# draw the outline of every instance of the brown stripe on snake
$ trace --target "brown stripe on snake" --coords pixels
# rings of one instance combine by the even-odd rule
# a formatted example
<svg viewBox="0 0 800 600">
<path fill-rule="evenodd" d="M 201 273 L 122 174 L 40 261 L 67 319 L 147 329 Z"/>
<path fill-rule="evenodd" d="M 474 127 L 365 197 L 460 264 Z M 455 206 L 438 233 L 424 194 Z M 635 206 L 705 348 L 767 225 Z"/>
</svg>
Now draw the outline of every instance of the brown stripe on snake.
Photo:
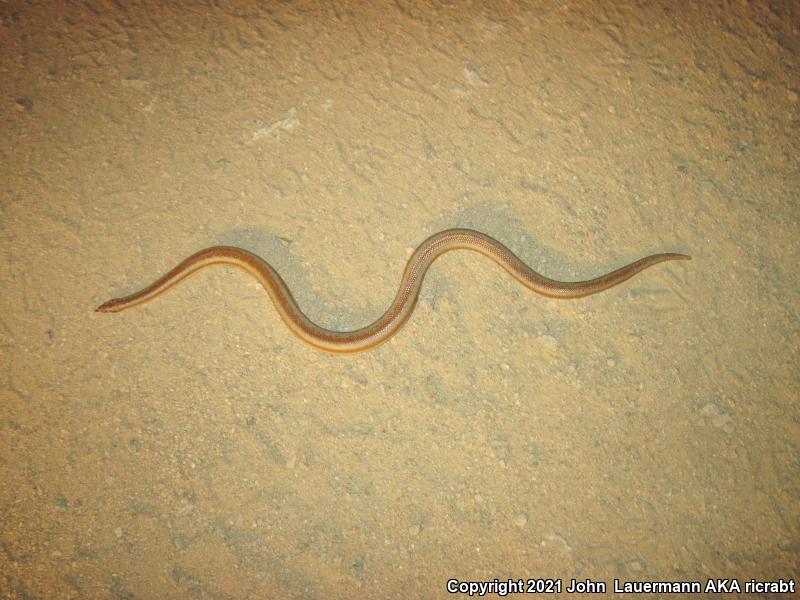
<svg viewBox="0 0 800 600">
<path fill-rule="evenodd" d="M 687 254 L 667 253 L 650 255 L 595 279 L 577 282 L 562 282 L 547 278 L 534 271 L 502 244 L 486 234 L 466 229 L 449 229 L 431 236 L 418 247 L 407 262 L 396 297 L 385 313 L 372 324 L 353 331 L 334 331 L 318 326 L 302 312 L 284 281 L 273 267 L 259 256 L 237 247 L 219 246 L 207 248 L 187 258 L 165 275 L 145 288 L 128 296 L 110 300 L 95 309 L 100 312 L 118 312 L 149 301 L 204 267 L 214 264 L 228 264 L 242 269 L 257 279 L 266 291 L 284 322 L 292 332 L 308 344 L 329 352 L 350 353 L 366 350 L 382 343 L 398 332 L 413 312 L 426 272 L 432 263 L 441 255 L 455 249 L 473 250 L 491 258 L 527 288 L 544 296 L 566 299 L 577 298 L 597 293 L 620 284 L 641 271 L 658 263 L 671 260 L 692 260 Z"/>
</svg>

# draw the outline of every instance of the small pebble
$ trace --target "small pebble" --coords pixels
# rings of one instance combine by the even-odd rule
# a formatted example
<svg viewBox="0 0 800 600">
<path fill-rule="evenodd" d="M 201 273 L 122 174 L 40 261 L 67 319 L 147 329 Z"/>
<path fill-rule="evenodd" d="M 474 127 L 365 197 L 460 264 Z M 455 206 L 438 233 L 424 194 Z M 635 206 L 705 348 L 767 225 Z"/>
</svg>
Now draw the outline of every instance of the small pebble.
<svg viewBox="0 0 800 600">
<path fill-rule="evenodd" d="M 18 98 L 15 102 L 15 109 L 19 112 L 29 112 L 32 108 L 33 104 L 32 100 L 26 97 L 21 97 L 23 98 Z"/>
</svg>

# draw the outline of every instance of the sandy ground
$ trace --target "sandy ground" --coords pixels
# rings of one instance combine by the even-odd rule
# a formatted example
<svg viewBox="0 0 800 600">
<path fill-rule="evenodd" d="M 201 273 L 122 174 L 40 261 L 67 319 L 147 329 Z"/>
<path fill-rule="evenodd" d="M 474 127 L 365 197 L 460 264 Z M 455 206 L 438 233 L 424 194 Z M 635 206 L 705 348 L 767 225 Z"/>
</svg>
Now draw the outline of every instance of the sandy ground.
<svg viewBox="0 0 800 600">
<path fill-rule="evenodd" d="M 709 578 L 796 580 L 800 563 L 799 108 L 800 10 L 795 2 L 703 2 L 384 3 L 133 2 L 91 0 L 73 3 L 4 1 L 0 6 L 0 187 L 0 598 L 445 598 L 447 580 L 570 579 L 620 582 L 705 581 Z M 589 278 L 652 252 L 680 251 L 695 260 L 658 265 L 616 289 L 577 301 L 554 301 L 531 294 L 490 261 L 468 252 L 446 254 L 430 271 L 415 316 L 392 341 L 367 353 L 340 357 L 312 349 L 290 334 L 254 280 L 230 267 L 211 268 L 148 305 L 115 315 L 93 313 L 99 302 L 137 290 L 199 248 L 235 244 L 265 256 L 282 273 L 309 316 L 330 328 L 358 328 L 379 316 L 394 295 L 405 259 L 428 234 L 454 226 L 478 228 L 502 241 L 543 274 L 562 279 Z"/>
</svg>

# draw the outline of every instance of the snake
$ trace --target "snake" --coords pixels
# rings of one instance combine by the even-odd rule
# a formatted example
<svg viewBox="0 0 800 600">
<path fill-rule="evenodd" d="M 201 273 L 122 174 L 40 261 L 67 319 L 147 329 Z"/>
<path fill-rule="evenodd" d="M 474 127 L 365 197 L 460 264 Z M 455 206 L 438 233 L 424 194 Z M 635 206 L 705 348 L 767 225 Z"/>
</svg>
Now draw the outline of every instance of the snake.
<svg viewBox="0 0 800 600">
<path fill-rule="evenodd" d="M 407 261 L 396 296 L 384 314 L 367 326 L 351 331 L 336 331 L 319 326 L 306 316 L 295 300 L 289 288 L 277 271 L 266 260 L 244 249 L 231 246 L 214 246 L 199 251 L 185 259 L 167 273 L 146 287 L 132 294 L 110 300 L 97 307 L 96 311 L 104 313 L 119 312 L 150 301 L 196 272 L 210 265 L 220 264 L 238 267 L 253 276 L 263 287 L 289 330 L 303 341 L 319 349 L 334 353 L 352 353 L 364 351 L 384 343 L 400 330 L 413 313 L 426 273 L 433 262 L 440 256 L 452 250 L 463 249 L 477 252 L 490 258 L 528 289 L 545 297 L 565 299 L 580 298 L 601 292 L 624 282 L 643 270 L 661 262 L 673 260 L 691 260 L 690 256 L 678 253 L 660 253 L 647 256 L 599 277 L 585 281 L 567 282 L 550 279 L 536 272 L 499 241 L 483 233 L 468 229 L 448 229 L 433 235 L 419 245 Z"/>
</svg>

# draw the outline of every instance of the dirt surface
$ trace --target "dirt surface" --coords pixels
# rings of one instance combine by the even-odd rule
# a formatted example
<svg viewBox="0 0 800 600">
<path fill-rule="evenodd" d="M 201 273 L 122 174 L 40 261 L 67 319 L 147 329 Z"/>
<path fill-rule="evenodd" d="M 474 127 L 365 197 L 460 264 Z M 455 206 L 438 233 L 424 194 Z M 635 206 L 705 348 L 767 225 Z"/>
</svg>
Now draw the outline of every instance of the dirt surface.
<svg viewBox="0 0 800 600">
<path fill-rule="evenodd" d="M 795 2 L 750 2 L 335 3 L 137 2 L 91 0 L 70 3 L 5 1 L 0 4 L 0 282 L 0 598 L 445 598 L 448 582 L 559 578 L 607 583 L 662 581 L 750 580 L 796 580 L 800 564 L 799 185 L 800 10 Z M 499 239 L 540 272 L 557 279 L 587 279 L 653 252 L 687 252 L 694 261 L 660 264 L 610 292 L 570 302 L 534 296 L 487 259 L 466 251 L 446 255 L 430 270 L 415 316 L 392 341 L 367 353 L 337 357 L 306 346 L 287 330 L 255 280 L 229 267 L 210 268 L 149 304 L 115 315 L 92 312 L 100 302 L 138 290 L 197 249 L 218 244 L 240 245 L 265 257 L 281 272 L 309 317 L 330 328 L 355 329 L 377 318 L 392 299 L 409 252 L 430 234 L 451 227 L 474 227 Z"/>
</svg>

